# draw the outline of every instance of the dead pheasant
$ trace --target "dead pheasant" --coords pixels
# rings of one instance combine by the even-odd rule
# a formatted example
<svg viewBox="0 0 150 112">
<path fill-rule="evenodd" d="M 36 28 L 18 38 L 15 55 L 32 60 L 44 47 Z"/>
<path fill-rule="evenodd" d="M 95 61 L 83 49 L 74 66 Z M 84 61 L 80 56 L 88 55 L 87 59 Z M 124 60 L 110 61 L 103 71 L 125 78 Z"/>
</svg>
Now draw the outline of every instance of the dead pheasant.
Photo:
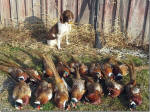
<svg viewBox="0 0 150 112">
<path fill-rule="evenodd" d="M 73 79 L 73 83 L 71 91 L 71 103 L 73 107 L 76 107 L 76 105 L 78 102 L 79 101 L 80 101 L 84 94 L 86 90 L 85 89 L 85 80 L 82 80 L 80 76 L 79 70 L 78 66 L 76 69 L 76 77 L 77 78 Z"/>
<path fill-rule="evenodd" d="M 104 77 L 111 78 L 109 79 L 114 79 L 115 75 L 114 77 L 112 66 L 108 63 L 105 63 L 101 65 L 102 72 Z"/>
<path fill-rule="evenodd" d="M 79 71 L 81 75 L 85 75 L 88 74 L 88 66 L 83 63 L 82 62 L 79 66 Z"/>
<path fill-rule="evenodd" d="M 20 80 L 27 81 L 29 79 L 29 75 L 21 69 L 19 68 L 14 67 L 10 67 L 2 65 L 0 65 L 0 70 L 5 72 L 11 75 L 11 77 L 15 79 L 15 80 L 22 81 Z"/>
<path fill-rule="evenodd" d="M 128 68 L 126 64 L 124 64 L 117 60 L 113 57 L 111 57 L 110 59 L 109 57 L 109 62 L 107 63 L 111 64 L 114 76 L 114 79 L 117 80 L 121 80 L 123 77 L 124 76 L 128 74 Z"/>
<path fill-rule="evenodd" d="M 47 76 L 49 77 L 53 77 L 54 75 L 53 71 L 51 69 L 51 65 L 50 65 L 48 57 L 37 51 L 32 51 L 39 56 L 42 60 L 43 61 L 44 69 L 43 73 Z"/>
<path fill-rule="evenodd" d="M 29 68 L 27 68 L 25 69 L 18 65 L 14 63 L 6 61 L 2 61 L 4 62 L 1 62 L 0 69 L 1 70 L 10 74 L 11 74 L 12 77 L 18 79 L 19 80 L 23 80 L 27 82 L 32 82 L 37 83 L 40 79 L 41 81 L 41 78 L 37 71 L 33 69 Z"/>
<path fill-rule="evenodd" d="M 127 96 L 128 96 L 129 102 L 129 106 L 130 110 L 132 110 L 136 109 L 136 106 L 141 105 L 142 101 L 142 97 L 141 94 L 140 89 L 137 85 L 136 83 L 136 79 L 135 68 L 133 63 L 131 60 L 131 65 L 128 64 L 129 71 L 130 77 L 130 82 L 127 84 L 125 88 Z"/>
<path fill-rule="evenodd" d="M 107 78 L 105 78 L 105 84 L 107 88 L 108 92 L 109 93 L 107 94 L 113 98 L 118 97 L 120 95 L 124 88 L 123 85 L 120 84 L 111 79 Z"/>
<path fill-rule="evenodd" d="M 24 106 L 28 104 L 29 104 L 29 102 L 31 95 L 31 90 L 29 86 L 30 85 L 27 85 L 24 81 L 20 81 L 15 87 L 13 91 L 12 98 L 14 99 L 15 103 L 15 108 L 19 110 L 21 110 L 23 107 Z"/>
<path fill-rule="evenodd" d="M 53 91 L 52 84 L 47 82 L 43 80 L 39 83 L 39 85 L 34 94 L 36 98 L 34 102 L 35 107 L 40 110 L 40 106 L 44 104 L 48 103 L 48 101 L 52 99 L 53 93 Z"/>
<path fill-rule="evenodd" d="M 69 65 L 71 73 L 75 74 L 76 70 L 75 70 L 77 66 L 78 68 L 80 64 L 79 60 L 78 62 L 76 58 L 75 60 L 75 56 L 71 55 L 71 63 Z"/>
<path fill-rule="evenodd" d="M 84 77 L 87 82 L 86 85 L 87 92 L 85 96 L 85 99 L 92 104 L 99 104 L 102 102 L 101 99 L 102 95 L 103 97 L 103 92 L 102 87 L 99 82 L 93 82 L 95 81 L 91 78 L 84 75 L 83 77 Z"/>
<path fill-rule="evenodd" d="M 93 78 L 100 79 L 100 81 L 103 77 L 103 74 L 101 73 L 101 69 L 99 64 L 97 63 L 98 64 L 93 63 L 90 68 L 89 71 L 90 76 L 95 77 Z"/>
<path fill-rule="evenodd" d="M 45 63 L 49 66 L 49 70 L 51 70 L 53 74 L 54 78 L 54 89 L 55 87 L 54 92 L 55 92 L 54 101 L 57 107 L 63 109 L 68 108 L 67 101 L 68 103 L 69 97 L 67 85 L 64 79 L 60 77 L 57 71 L 53 61 L 52 62 L 51 56 L 47 57 L 49 56 L 42 54 L 41 57 L 42 55 L 43 59 L 47 59 L 44 61 L 46 61 Z"/>
<path fill-rule="evenodd" d="M 64 61 L 63 61 L 58 57 L 57 56 L 57 60 L 58 62 L 56 68 L 59 74 L 63 77 L 64 77 L 64 78 L 69 76 L 70 74 L 70 68 L 68 64 Z"/>
</svg>

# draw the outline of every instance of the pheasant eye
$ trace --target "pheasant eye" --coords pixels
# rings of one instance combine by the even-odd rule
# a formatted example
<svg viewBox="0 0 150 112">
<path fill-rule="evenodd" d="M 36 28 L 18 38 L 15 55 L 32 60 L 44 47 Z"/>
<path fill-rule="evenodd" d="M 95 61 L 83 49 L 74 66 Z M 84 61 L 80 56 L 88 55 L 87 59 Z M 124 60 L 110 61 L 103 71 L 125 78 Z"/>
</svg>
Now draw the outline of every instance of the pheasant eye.
<svg viewBox="0 0 150 112">
<path fill-rule="evenodd" d="M 121 80 L 122 78 L 122 74 L 118 73 L 116 77 L 116 80 Z"/>
<path fill-rule="evenodd" d="M 111 77 L 113 76 L 113 73 L 109 73 L 108 76 Z"/>
<path fill-rule="evenodd" d="M 113 90 L 109 90 L 109 93 L 107 94 L 112 95 L 113 94 Z"/>
<path fill-rule="evenodd" d="M 70 100 L 74 103 L 78 102 L 79 101 L 75 98 L 73 98 Z"/>
<path fill-rule="evenodd" d="M 23 76 L 21 76 L 19 77 L 18 78 L 19 81 L 25 80 Z"/>
<path fill-rule="evenodd" d="M 129 106 L 131 108 L 136 108 L 136 103 L 133 101 L 132 101 Z"/>
</svg>

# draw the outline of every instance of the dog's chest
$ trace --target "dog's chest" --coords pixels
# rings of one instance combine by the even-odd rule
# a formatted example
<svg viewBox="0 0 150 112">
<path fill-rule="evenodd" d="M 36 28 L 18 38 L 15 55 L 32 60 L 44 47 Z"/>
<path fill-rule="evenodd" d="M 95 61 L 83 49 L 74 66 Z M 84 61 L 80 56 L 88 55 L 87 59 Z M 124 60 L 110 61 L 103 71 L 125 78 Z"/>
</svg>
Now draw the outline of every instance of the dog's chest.
<svg viewBox="0 0 150 112">
<path fill-rule="evenodd" d="M 58 33 L 61 34 L 68 33 L 71 29 L 71 25 L 67 23 L 62 24 L 64 23 L 58 23 Z"/>
</svg>

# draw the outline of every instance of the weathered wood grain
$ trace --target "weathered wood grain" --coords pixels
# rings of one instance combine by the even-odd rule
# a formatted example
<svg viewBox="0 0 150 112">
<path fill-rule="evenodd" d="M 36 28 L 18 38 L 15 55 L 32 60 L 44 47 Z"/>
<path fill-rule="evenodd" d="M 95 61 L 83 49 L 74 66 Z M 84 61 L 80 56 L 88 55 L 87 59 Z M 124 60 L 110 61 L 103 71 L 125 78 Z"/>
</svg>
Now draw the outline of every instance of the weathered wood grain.
<svg viewBox="0 0 150 112">
<path fill-rule="evenodd" d="M 146 3 L 146 0 L 142 1 L 143 0 L 132 0 L 131 3 L 130 11 L 129 15 L 128 26 L 127 32 L 128 32 L 129 39 L 131 43 L 135 42 L 135 41 L 140 44 L 140 41 L 142 41 L 143 23 L 144 23 L 144 15 Z"/>
<path fill-rule="evenodd" d="M 81 23 L 85 24 L 90 22 L 89 19 L 90 15 L 91 17 L 90 13 L 90 9 L 89 11 L 91 4 L 92 1 L 90 0 L 80 0 L 78 1 L 79 5 L 78 8 L 79 6 L 79 11 L 78 9 L 79 13 L 78 18 L 78 22 Z"/>
<path fill-rule="evenodd" d="M 105 4 L 104 17 L 104 24 L 103 22 L 104 26 L 103 27 L 104 33 L 110 33 L 111 32 L 112 20 L 113 22 L 112 18 L 112 14 L 113 10 L 114 2 L 113 0 L 105 0 Z"/>
<path fill-rule="evenodd" d="M 1 6 L 0 9 L 0 25 L 2 25 L 1 20 Z M 1 4 L 1 0 L 0 0 L 0 4 Z"/>
<path fill-rule="evenodd" d="M 18 17 L 17 8 L 17 4 L 16 0 L 10 0 L 11 12 L 11 16 L 12 24 L 15 28 L 18 24 Z"/>
<path fill-rule="evenodd" d="M 95 9 L 95 1 L 97 0 L 0 0 L 0 22 L 1 26 L 8 26 L 12 23 L 13 26 L 17 26 L 17 24 L 22 23 L 26 20 L 31 20 L 32 17 L 37 19 L 38 20 L 42 20 L 47 26 L 47 23 L 56 18 L 59 19 L 60 15 L 63 11 L 68 9 L 72 11 L 74 15 L 75 21 L 81 24 L 89 24 L 87 23 L 93 24 Z M 110 33 L 114 30 L 115 26 L 120 26 L 120 30 L 123 32 L 127 32 L 127 37 L 128 35 L 130 43 L 134 42 L 142 44 L 146 44 L 150 43 L 148 42 L 150 34 L 150 7 L 149 5 L 147 9 L 147 4 L 150 4 L 150 0 L 100 0 L 99 5 L 99 11 L 98 15 L 99 29 L 105 33 Z M 147 10 L 147 14 L 146 16 L 145 10 Z"/>
<path fill-rule="evenodd" d="M 37 17 L 37 18 L 41 19 L 41 7 L 40 0 L 33 0 L 33 16 Z"/>
<path fill-rule="evenodd" d="M 32 4 L 32 0 L 25 0 L 26 8 L 26 17 L 28 17 L 33 16 L 33 11 Z"/>
<path fill-rule="evenodd" d="M 10 2 L 9 0 L 1 0 L 1 7 L 0 5 L 1 9 L 1 21 L 4 26 L 9 26 L 11 23 L 11 15 Z M 7 7 L 7 8 L 6 9 L 6 7 Z"/>
<path fill-rule="evenodd" d="M 24 0 L 16 0 L 17 2 L 17 6 L 18 20 L 19 24 L 20 23 L 24 22 L 26 16 L 25 11 L 25 4 Z"/>
<path fill-rule="evenodd" d="M 48 0 L 47 3 L 47 9 L 48 7 L 47 13 L 49 18 L 53 19 L 58 17 L 58 16 L 57 12 L 58 14 L 57 9 L 57 1 L 53 0 Z"/>
<path fill-rule="evenodd" d="M 149 43 L 150 37 L 150 0 L 149 2 L 148 9 L 146 22 L 146 26 L 145 31 L 144 40 L 143 44 L 146 45 L 150 44 Z"/>
</svg>

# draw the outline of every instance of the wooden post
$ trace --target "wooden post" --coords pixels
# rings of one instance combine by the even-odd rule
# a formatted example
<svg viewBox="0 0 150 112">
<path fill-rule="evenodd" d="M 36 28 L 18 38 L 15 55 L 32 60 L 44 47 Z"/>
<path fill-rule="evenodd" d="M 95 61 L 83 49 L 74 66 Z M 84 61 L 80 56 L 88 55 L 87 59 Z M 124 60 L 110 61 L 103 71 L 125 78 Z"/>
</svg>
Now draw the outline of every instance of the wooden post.
<svg viewBox="0 0 150 112">
<path fill-rule="evenodd" d="M 98 30 L 98 18 L 99 4 L 99 0 L 96 0 L 95 5 L 95 13 L 94 22 L 95 36 L 95 48 L 100 48 L 98 49 L 102 48 L 102 46 L 100 40 L 100 32 Z"/>
</svg>

